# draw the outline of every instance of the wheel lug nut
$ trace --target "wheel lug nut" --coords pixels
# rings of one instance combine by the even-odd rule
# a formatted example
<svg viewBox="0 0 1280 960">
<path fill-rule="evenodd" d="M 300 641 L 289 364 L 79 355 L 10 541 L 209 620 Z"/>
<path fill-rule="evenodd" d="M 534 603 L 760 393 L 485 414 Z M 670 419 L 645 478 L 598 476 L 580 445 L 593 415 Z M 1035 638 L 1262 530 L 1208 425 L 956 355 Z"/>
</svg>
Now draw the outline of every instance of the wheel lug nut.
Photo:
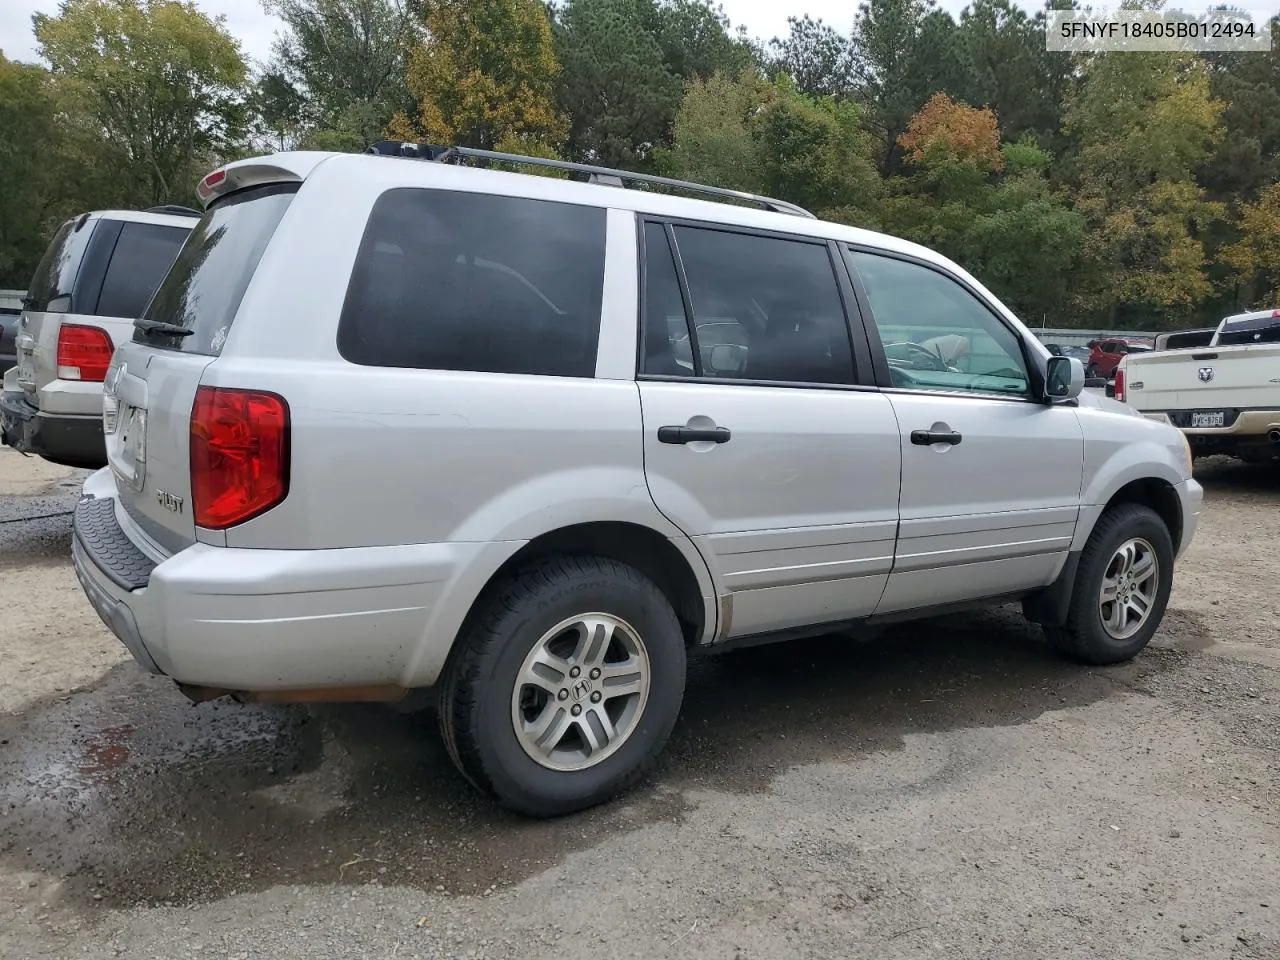
<svg viewBox="0 0 1280 960">
<path fill-rule="evenodd" d="M 575 666 L 571 668 L 569 674 L 571 678 L 577 678 L 581 672 L 580 668 Z"/>
<path fill-rule="evenodd" d="M 601 674 L 601 670 L 598 668 L 593 668 L 590 672 L 590 679 L 594 680 L 599 678 Z"/>
<path fill-rule="evenodd" d="M 571 712 L 573 716 L 577 716 L 581 714 L 582 708 L 580 704 L 576 704 L 571 708 Z"/>
<path fill-rule="evenodd" d="M 592 703 L 599 703 L 602 698 L 600 691 L 596 691 L 592 693 L 590 698 Z"/>
<path fill-rule="evenodd" d="M 567 699 L 569 695 L 569 690 L 561 688 L 558 694 L 558 699 L 562 701 Z"/>
</svg>

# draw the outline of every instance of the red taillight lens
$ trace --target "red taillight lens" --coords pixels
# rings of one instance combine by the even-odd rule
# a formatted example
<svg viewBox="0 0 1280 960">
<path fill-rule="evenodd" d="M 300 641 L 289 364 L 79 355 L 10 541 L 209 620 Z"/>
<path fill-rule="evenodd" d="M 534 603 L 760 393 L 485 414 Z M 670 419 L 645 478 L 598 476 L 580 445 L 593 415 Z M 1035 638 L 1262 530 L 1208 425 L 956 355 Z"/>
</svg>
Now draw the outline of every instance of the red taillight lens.
<svg viewBox="0 0 1280 960">
<path fill-rule="evenodd" d="M 106 331 L 96 327 L 74 324 L 64 324 L 60 327 L 57 344 L 57 374 L 60 379 L 64 379 L 100 382 L 104 380 L 115 347 Z"/>
<path fill-rule="evenodd" d="M 1114 399 L 1121 401 L 1125 401 L 1125 370 L 1122 368 L 1117 368 L 1114 379 Z"/>
<path fill-rule="evenodd" d="M 190 460 L 193 512 L 197 526 L 220 530 L 245 521 L 274 507 L 286 497 L 288 485 L 290 423 L 288 406 L 283 398 L 273 393 L 202 386 L 196 392 L 190 428 Z"/>
</svg>

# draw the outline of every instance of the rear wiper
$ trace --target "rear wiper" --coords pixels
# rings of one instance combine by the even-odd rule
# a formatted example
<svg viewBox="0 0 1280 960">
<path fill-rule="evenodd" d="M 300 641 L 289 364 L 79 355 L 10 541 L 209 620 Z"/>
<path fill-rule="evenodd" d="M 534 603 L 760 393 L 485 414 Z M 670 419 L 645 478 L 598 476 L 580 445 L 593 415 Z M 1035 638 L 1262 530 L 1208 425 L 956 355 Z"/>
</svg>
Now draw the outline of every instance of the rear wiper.
<svg viewBox="0 0 1280 960">
<path fill-rule="evenodd" d="M 171 336 L 184 337 L 195 333 L 195 329 L 167 322 L 141 318 L 133 320 L 133 325 L 145 333 L 160 333 Z"/>
</svg>

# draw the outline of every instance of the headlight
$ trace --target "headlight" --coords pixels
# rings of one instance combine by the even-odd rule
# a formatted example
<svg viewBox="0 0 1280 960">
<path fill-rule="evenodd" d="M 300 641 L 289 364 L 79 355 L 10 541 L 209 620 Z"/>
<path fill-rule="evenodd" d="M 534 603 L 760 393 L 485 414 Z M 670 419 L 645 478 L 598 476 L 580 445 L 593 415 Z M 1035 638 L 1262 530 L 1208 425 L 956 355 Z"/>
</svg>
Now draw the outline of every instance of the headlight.
<svg viewBox="0 0 1280 960">
<path fill-rule="evenodd" d="M 1186 461 L 1187 473 L 1187 478 L 1191 478 L 1193 474 L 1194 464 L 1194 458 L 1191 446 L 1187 438 L 1186 434 L 1179 430 L 1178 432 L 1182 442 Z"/>
</svg>

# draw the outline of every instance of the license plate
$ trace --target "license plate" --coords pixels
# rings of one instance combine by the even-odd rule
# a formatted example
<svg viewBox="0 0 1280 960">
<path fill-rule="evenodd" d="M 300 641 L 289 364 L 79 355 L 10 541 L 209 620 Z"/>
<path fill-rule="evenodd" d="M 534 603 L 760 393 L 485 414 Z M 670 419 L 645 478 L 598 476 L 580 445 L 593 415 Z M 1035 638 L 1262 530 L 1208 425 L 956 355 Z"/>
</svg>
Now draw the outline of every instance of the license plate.
<svg viewBox="0 0 1280 960">
<path fill-rule="evenodd" d="M 118 445 L 119 453 L 118 460 L 113 459 L 113 465 L 118 476 L 125 481 L 135 490 L 140 490 L 144 481 L 146 460 L 146 409 L 125 406 L 118 415 L 120 421 Z"/>
<path fill-rule="evenodd" d="M 1191 428 L 1219 428 L 1225 426 L 1225 413 L 1222 411 L 1215 411 L 1211 412 L 1191 413 Z"/>
</svg>

